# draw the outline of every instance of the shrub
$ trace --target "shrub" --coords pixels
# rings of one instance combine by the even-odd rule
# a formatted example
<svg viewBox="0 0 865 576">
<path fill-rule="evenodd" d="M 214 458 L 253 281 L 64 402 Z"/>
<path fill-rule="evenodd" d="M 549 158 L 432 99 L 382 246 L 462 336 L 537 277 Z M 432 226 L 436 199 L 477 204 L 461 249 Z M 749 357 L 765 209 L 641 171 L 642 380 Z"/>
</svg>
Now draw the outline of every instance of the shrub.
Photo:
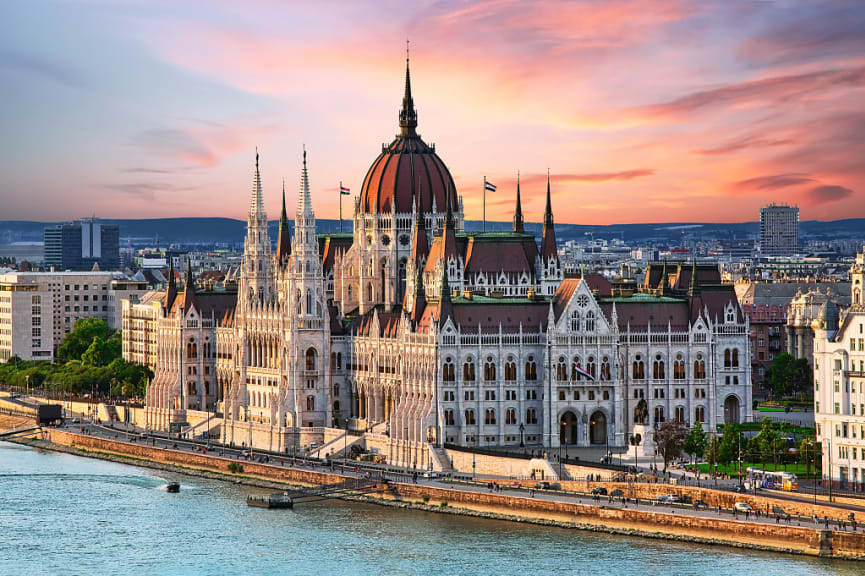
<svg viewBox="0 0 865 576">
<path fill-rule="evenodd" d="M 422 500 L 424 504 L 428 503 L 429 499 L 430 499 L 428 495 L 424 495 L 422 498 Z"/>
<path fill-rule="evenodd" d="M 446 508 L 448 506 L 448 502 L 447 501 L 443 501 L 440 503 L 440 507 L 442 508 Z"/>
</svg>

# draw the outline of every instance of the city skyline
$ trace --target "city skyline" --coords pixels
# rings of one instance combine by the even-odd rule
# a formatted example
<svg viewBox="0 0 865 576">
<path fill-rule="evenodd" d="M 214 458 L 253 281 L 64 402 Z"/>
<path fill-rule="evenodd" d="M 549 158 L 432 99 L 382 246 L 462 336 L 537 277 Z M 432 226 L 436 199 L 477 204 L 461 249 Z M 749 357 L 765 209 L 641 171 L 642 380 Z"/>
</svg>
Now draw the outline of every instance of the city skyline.
<svg viewBox="0 0 865 576">
<path fill-rule="evenodd" d="M 754 221 L 760 207 L 776 200 L 799 204 L 803 220 L 864 216 L 861 126 L 865 119 L 858 104 L 865 79 L 864 13 L 853 2 L 726 4 L 697 2 L 511 3 L 434 3 L 395 8 L 387 4 L 329 4 L 325 9 L 268 2 L 236 8 L 219 3 L 86 2 L 5 4 L 0 70 L 10 100 L 0 116 L 8 131 L 2 145 L 4 215 L 10 219 L 63 220 L 94 212 L 103 217 L 221 216 L 244 219 L 256 145 L 260 150 L 265 205 L 271 220 L 277 216 L 283 176 L 291 207 L 296 201 L 301 144 L 308 145 L 314 207 L 321 218 L 336 218 L 340 180 L 356 195 L 380 144 L 395 134 L 404 74 L 404 39 L 411 39 L 412 81 L 420 131 L 452 171 L 469 219 L 480 219 L 483 176 L 499 186 L 487 199 L 487 218 L 506 221 L 512 215 L 516 174 L 519 169 L 526 220 L 541 220 L 547 167 L 551 169 L 553 201 L 558 222 L 589 224 L 666 221 Z"/>
</svg>

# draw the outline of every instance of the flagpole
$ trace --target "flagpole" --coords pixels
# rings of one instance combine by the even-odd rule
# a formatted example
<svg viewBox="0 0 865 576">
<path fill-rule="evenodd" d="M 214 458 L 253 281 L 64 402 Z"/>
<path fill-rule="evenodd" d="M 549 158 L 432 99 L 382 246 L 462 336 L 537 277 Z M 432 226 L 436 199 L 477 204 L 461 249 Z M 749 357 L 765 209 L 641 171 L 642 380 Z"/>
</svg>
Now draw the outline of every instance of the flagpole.
<svg viewBox="0 0 865 576">
<path fill-rule="evenodd" d="M 340 180 L 339 195 L 339 232 L 342 233 L 342 198 L 342 183 Z"/>
<path fill-rule="evenodd" d="M 485 232 L 485 207 L 486 185 L 486 178 L 484 175 L 483 194 L 483 227 L 482 231 Z"/>
</svg>

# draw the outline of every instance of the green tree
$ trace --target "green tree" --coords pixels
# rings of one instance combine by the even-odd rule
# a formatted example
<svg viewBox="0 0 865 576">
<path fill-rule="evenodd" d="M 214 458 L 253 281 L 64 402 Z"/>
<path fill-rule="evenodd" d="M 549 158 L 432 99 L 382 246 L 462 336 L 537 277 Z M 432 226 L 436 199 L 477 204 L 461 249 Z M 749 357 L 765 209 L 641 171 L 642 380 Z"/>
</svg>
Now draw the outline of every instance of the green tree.
<svg viewBox="0 0 865 576">
<path fill-rule="evenodd" d="M 683 450 L 692 457 L 693 460 L 702 457 L 705 451 L 707 443 L 707 436 L 700 421 L 697 421 L 688 433 L 683 446 Z"/>
<path fill-rule="evenodd" d="M 95 318 L 79 318 L 74 325 L 72 331 L 65 335 L 58 349 L 57 355 L 57 359 L 64 362 L 72 360 L 81 359 L 82 356 L 93 343 L 94 338 L 98 337 L 104 341 L 110 338 L 112 333 L 106 322 Z"/>
<path fill-rule="evenodd" d="M 654 438 L 658 451 L 664 460 L 665 471 L 670 460 L 680 455 L 688 430 L 684 423 L 676 420 L 671 420 L 660 424 L 654 434 Z"/>
<path fill-rule="evenodd" d="M 728 463 L 738 459 L 741 440 L 741 433 L 737 431 L 734 424 L 726 424 L 722 431 L 722 436 L 720 444 L 718 448 L 718 461 L 722 463 Z"/>
<path fill-rule="evenodd" d="M 764 417 L 761 424 L 761 429 L 757 437 L 759 440 L 759 449 L 763 461 L 774 460 L 775 451 L 779 443 L 780 434 L 774 428 L 772 420 L 768 417 Z"/>
</svg>

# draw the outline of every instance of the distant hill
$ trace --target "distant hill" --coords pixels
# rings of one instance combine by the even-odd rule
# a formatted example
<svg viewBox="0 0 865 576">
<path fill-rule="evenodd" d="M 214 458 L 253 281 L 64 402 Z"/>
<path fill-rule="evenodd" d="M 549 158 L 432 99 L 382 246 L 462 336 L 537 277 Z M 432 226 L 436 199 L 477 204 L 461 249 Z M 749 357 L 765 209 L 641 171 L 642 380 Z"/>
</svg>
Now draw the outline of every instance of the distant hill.
<svg viewBox="0 0 865 576">
<path fill-rule="evenodd" d="M 630 242 L 676 242 L 684 235 L 689 238 L 701 239 L 734 239 L 755 238 L 759 232 L 759 222 L 727 223 L 703 223 L 674 222 L 668 223 L 595 225 L 556 224 L 557 237 L 560 242 L 575 239 L 584 239 L 588 233 L 593 233 L 595 237 L 607 239 L 620 238 Z M 245 235 L 246 221 L 226 218 L 160 218 L 156 219 L 107 219 L 103 222 L 119 225 L 122 244 L 130 237 L 133 244 L 154 243 L 158 237 L 160 244 L 176 243 L 189 244 L 219 244 L 234 245 L 242 243 Z M 808 239 L 865 238 L 865 218 L 830 221 L 804 221 L 800 223 L 800 236 Z M 0 244 L 19 242 L 42 242 L 44 228 L 59 223 L 45 222 L 0 220 Z M 318 219 L 318 232 L 335 232 L 339 230 L 339 220 Z M 510 230 L 511 222 L 487 222 L 487 230 L 493 231 Z M 527 231 L 540 237 L 542 225 L 538 223 L 526 223 Z M 481 221 L 465 221 L 468 232 L 482 229 Z M 273 239 L 277 229 L 277 221 L 270 221 L 269 226 Z M 351 231 L 351 220 L 343 220 L 343 229 L 347 232 Z"/>
</svg>

